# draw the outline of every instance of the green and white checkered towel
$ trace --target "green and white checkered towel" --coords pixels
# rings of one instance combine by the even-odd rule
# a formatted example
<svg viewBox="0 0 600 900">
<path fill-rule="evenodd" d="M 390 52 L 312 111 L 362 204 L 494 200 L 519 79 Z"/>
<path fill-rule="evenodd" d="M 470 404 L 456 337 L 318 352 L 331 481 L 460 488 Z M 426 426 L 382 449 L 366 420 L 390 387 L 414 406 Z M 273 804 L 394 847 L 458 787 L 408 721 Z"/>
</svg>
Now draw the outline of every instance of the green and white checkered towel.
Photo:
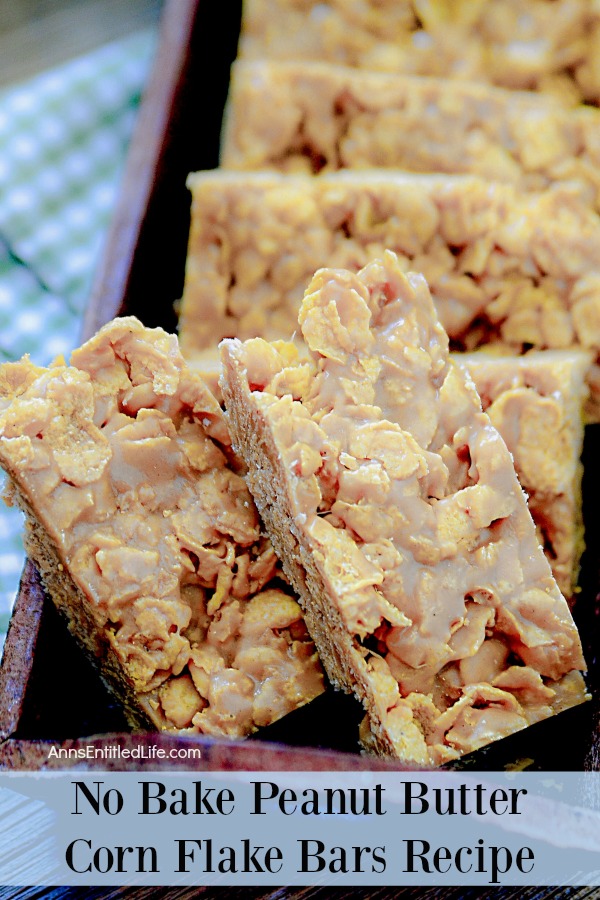
<svg viewBox="0 0 600 900">
<path fill-rule="evenodd" d="M 156 39 L 155 31 L 146 31 L 113 43 L 17 86 L 0 92 L 0 358 L 15 359 L 28 352 L 37 364 L 46 364 L 59 353 L 68 354 L 78 342 L 81 320 L 118 191 L 126 153 Z M 0 645 L 3 641 L 24 560 L 21 537 L 22 523 L 20 513 L 0 505 Z"/>
</svg>

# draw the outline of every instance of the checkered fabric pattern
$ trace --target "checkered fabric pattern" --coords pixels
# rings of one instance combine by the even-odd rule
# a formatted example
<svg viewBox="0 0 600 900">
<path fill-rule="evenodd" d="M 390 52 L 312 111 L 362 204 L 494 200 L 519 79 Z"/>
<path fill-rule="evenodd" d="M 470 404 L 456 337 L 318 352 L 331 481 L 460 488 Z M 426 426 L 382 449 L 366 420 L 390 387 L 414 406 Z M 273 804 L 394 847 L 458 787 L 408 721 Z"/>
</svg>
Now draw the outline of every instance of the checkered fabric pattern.
<svg viewBox="0 0 600 900">
<path fill-rule="evenodd" d="M 155 31 L 146 31 L 108 45 L 24 83 L 0 92 L 0 359 L 4 361 L 29 353 L 36 364 L 46 364 L 58 354 L 68 354 L 78 341 L 81 319 L 114 205 L 128 145 L 156 41 Z M 24 559 L 21 537 L 22 516 L 2 505 L 0 509 L 0 645 L 4 638 Z"/>
</svg>

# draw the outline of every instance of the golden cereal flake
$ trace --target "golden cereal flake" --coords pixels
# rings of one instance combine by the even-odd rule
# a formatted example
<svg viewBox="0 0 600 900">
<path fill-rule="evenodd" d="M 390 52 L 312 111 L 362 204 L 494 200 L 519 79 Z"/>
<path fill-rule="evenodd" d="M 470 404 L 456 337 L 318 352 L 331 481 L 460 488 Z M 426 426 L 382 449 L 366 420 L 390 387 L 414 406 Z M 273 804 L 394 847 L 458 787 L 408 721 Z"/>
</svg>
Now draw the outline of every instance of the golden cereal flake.
<svg viewBox="0 0 600 900">
<path fill-rule="evenodd" d="M 448 356 L 448 340 L 435 312 L 424 278 L 405 272 L 390 251 L 355 275 L 339 270 L 320 270 L 306 292 L 300 317 L 310 334 L 312 379 L 302 399 L 274 395 L 273 349 L 263 345 L 270 365 L 258 364 L 260 341 L 223 343 L 223 388 L 233 435 L 248 465 L 248 482 L 275 546 L 307 612 L 307 619 L 331 681 L 363 699 L 373 732 L 368 742 L 377 752 L 421 764 L 442 764 L 587 698 L 581 672 L 585 667 L 578 633 L 542 551 L 508 449 L 482 408 L 471 379 Z M 295 466 L 303 436 L 328 464 L 305 478 Z M 355 400 L 342 388 L 346 378 L 369 385 L 370 403 Z M 405 392 L 390 391 L 399 364 L 405 374 Z M 394 441 L 407 448 L 408 464 L 398 465 Z M 366 332 L 355 323 L 369 323 Z"/>
<path fill-rule="evenodd" d="M 0 460 L 15 484 L 19 501 L 29 516 L 26 543 L 51 593 L 85 647 L 102 656 L 103 672 L 119 695 L 126 692 L 159 728 L 242 737 L 312 699 L 323 690 L 321 670 L 298 606 L 279 580 L 275 554 L 261 534 L 257 511 L 230 448 L 230 440 L 221 408 L 200 377 L 190 372 L 180 355 L 176 338 L 159 329 L 146 329 L 134 317 L 114 320 L 73 354 L 71 366 L 56 364 L 47 370 L 34 367 L 26 359 L 0 368 Z M 253 666 L 249 647 L 269 650 L 269 666 Z"/>
</svg>

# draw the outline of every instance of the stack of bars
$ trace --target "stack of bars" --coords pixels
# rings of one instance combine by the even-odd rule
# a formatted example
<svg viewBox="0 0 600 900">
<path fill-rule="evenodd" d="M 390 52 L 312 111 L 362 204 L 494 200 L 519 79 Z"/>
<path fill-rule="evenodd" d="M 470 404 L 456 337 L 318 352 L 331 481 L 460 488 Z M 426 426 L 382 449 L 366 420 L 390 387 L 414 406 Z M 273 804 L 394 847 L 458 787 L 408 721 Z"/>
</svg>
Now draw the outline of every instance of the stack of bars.
<svg viewBox="0 0 600 900">
<path fill-rule="evenodd" d="M 332 685 L 357 696 L 366 710 L 359 742 L 373 752 L 423 766 L 441 765 L 587 700 L 581 643 L 572 616 L 584 543 L 581 494 L 584 421 L 600 423 L 600 111 L 593 106 L 600 98 L 600 13 L 592 0 L 246 0 L 238 60 L 234 65 L 222 136 L 221 169 L 191 174 L 192 219 L 177 339 L 129 319 L 115 320 L 65 362 L 42 371 L 26 360 L 0 367 L 0 461 L 12 479 L 8 497 L 26 511 L 26 545 L 56 603 L 135 724 L 191 734 L 244 737 L 319 696 L 324 688 L 321 663 Z"/>
<path fill-rule="evenodd" d="M 183 356 L 220 391 L 221 361 L 215 345 L 222 338 L 292 340 L 301 358 L 307 352 L 297 316 L 310 277 L 323 266 L 357 272 L 392 250 L 402 271 L 424 275 L 456 362 L 466 369 L 492 422 L 506 442 L 554 577 L 571 607 L 575 603 L 583 538 L 580 459 L 585 422 L 600 422 L 600 218 L 600 111 L 594 106 L 600 98 L 600 14 L 591 1 L 448 2 L 245 0 L 238 59 L 233 68 L 223 128 L 220 170 L 191 174 L 192 220 L 179 329 Z M 345 678 L 325 663 L 333 682 L 356 690 L 356 677 Z"/>
<path fill-rule="evenodd" d="M 575 597 L 583 542 L 580 459 L 584 421 L 600 422 L 600 276 L 596 268 L 600 253 L 600 111 L 593 104 L 600 98 L 600 14 L 590 0 L 508 2 L 297 2 L 293 0 L 245 0 L 238 59 L 234 64 L 222 136 L 221 169 L 191 175 L 192 221 L 179 330 L 184 356 L 218 388 L 217 340 L 228 337 L 302 340 L 297 324 L 299 306 L 310 276 L 323 265 L 357 270 L 393 249 L 403 270 L 423 273 L 452 346 L 474 379 L 484 405 L 508 445 L 556 579 L 571 605 Z"/>
</svg>

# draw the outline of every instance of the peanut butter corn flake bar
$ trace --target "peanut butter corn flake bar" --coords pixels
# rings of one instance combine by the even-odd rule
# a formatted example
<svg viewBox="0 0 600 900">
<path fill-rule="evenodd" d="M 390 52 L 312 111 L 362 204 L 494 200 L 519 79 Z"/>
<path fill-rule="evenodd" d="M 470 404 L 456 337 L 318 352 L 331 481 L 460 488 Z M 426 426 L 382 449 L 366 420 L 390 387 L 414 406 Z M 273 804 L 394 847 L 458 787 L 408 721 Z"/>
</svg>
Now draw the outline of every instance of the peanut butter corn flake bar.
<svg viewBox="0 0 600 900">
<path fill-rule="evenodd" d="M 247 58 L 326 60 L 367 69 L 487 81 L 508 87 L 552 92 L 568 103 L 583 99 L 597 103 L 600 99 L 600 73 L 597 62 L 600 39 L 600 13 L 593 0 L 410 0 L 304 0 L 245 0 L 240 54 Z"/>
<path fill-rule="evenodd" d="M 392 253 L 358 273 L 328 269 L 317 272 L 306 293 L 298 319 L 312 356 L 310 362 L 296 361 L 292 347 L 276 347 L 260 339 L 223 342 L 223 387 L 234 441 L 248 464 L 248 482 L 276 549 L 304 607 L 306 620 L 332 682 L 362 699 L 368 716 L 367 742 L 376 752 L 420 764 L 441 764 L 587 699 L 580 670 L 585 667 L 578 634 L 542 551 L 506 445 L 484 412 L 470 378 L 448 358 L 448 344 L 422 276 L 404 274 Z"/>
<path fill-rule="evenodd" d="M 89 655 L 100 658 L 103 675 L 124 703 L 132 722 L 165 729 L 235 737 L 244 736 L 312 699 L 323 690 L 321 670 L 298 605 L 281 579 L 274 550 L 261 535 L 258 515 L 230 447 L 230 440 L 220 407 L 201 379 L 186 368 L 174 337 L 158 329 L 148 330 L 133 318 L 116 319 L 72 355 L 71 366 L 58 363 L 44 370 L 25 360 L 0 367 L 0 461 L 12 480 L 11 498 L 27 513 L 26 545 L 52 597 Z"/>
<path fill-rule="evenodd" d="M 351 69 L 322 63 L 238 61 L 234 66 L 223 135 L 221 165 L 237 170 L 277 169 L 292 174 L 378 167 L 424 173 L 472 174 L 491 180 L 511 183 L 523 190 L 541 190 L 558 183 L 566 183 L 596 209 L 600 206 L 600 144 L 598 140 L 600 110 L 590 107 L 571 108 L 551 97 L 443 78 L 422 78 Z"/>
</svg>

